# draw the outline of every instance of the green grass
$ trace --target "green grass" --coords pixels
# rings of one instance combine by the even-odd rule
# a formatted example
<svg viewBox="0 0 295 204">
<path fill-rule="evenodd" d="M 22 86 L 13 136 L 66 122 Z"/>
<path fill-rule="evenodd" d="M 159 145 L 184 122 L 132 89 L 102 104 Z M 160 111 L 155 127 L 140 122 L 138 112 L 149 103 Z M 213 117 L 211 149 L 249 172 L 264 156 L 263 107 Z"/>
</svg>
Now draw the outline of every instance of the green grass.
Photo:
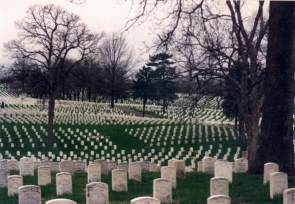
<svg viewBox="0 0 295 204">
<path fill-rule="evenodd" d="M 4 119 L 1 123 L 8 131 L 15 147 L 10 147 L 9 138 L 4 130 L 0 127 L 0 135 L 3 145 L 0 150 L 6 160 L 10 158 L 5 153 L 6 149 L 18 160 L 29 151 L 37 157 L 38 151 L 47 156 L 49 151 L 58 156 L 60 151 L 69 156 L 71 151 L 80 156 L 81 151 L 90 155 L 90 152 L 100 153 L 103 148 L 99 146 L 98 150 L 94 150 L 86 140 L 87 139 L 82 137 L 89 150 L 83 150 L 84 146 L 75 141 L 75 145 L 79 145 L 77 150 L 59 129 L 60 126 L 70 136 L 72 141 L 77 139 L 66 130 L 70 128 L 75 132 L 77 128 L 84 133 L 87 128 L 90 133 L 95 129 L 102 135 L 108 138 L 113 144 L 118 146 L 113 157 L 123 149 L 126 151 L 125 155 L 130 154 L 133 149 L 138 153 L 143 149 L 146 152 L 141 155 L 145 156 L 154 149 L 156 155 L 164 148 L 166 154 L 172 146 L 175 149 L 169 159 L 176 157 L 180 148 L 185 148 L 180 159 L 189 152 L 190 147 L 194 148 L 193 156 L 186 160 L 186 166 L 191 165 L 191 158 L 196 155 L 201 146 L 203 146 L 203 152 L 195 162 L 196 163 L 204 157 L 204 152 L 208 150 L 210 145 L 214 146 L 210 156 L 214 156 L 218 150 L 218 145 L 222 143 L 222 152 L 219 157 L 221 160 L 228 148 L 232 149 L 227 161 L 233 161 L 233 157 L 238 145 L 238 137 L 234 141 L 232 133 L 222 128 L 220 135 L 223 138 L 221 143 L 217 137 L 215 142 L 212 141 L 213 132 L 210 126 L 200 125 L 196 124 L 195 135 L 195 144 L 192 143 L 193 128 L 191 123 L 188 129 L 188 144 L 185 144 L 185 137 L 187 133 L 188 124 L 163 124 L 163 122 L 158 124 L 142 124 L 132 121 L 128 124 L 121 125 L 119 124 L 115 125 L 116 119 L 105 116 L 105 124 L 91 124 L 91 120 L 85 123 L 78 124 L 76 123 L 72 124 L 73 113 L 81 113 L 80 118 L 89 117 L 91 113 L 95 113 L 96 109 L 100 108 L 101 111 L 107 108 L 107 106 L 96 104 L 89 105 L 88 103 L 78 104 L 75 105 L 65 104 L 56 107 L 56 113 L 66 113 L 62 116 L 56 114 L 56 119 L 65 117 L 67 122 L 62 122 L 54 126 L 55 131 L 67 144 L 69 148 L 65 149 L 61 140 L 54 136 L 54 143 L 57 143 L 57 148 L 53 148 L 52 145 L 48 145 L 46 133 L 40 130 L 41 125 L 46 129 L 47 125 L 44 122 L 40 124 L 31 122 L 22 124 L 8 121 Z M 282 197 L 279 196 L 272 200 L 269 195 L 269 185 L 262 185 L 263 177 L 261 175 L 233 174 L 233 182 L 230 186 L 230 196 L 233 203 L 267 203 L 282 203 Z M 173 202 L 193 204 L 200 203 L 207 203 L 207 199 L 210 194 L 210 179 L 213 175 L 195 172 L 191 173 L 187 173 L 185 179 L 177 179 L 177 188 L 173 190 Z M 153 180 L 160 177 L 160 173 L 142 173 L 142 182 L 128 181 L 128 192 L 115 192 L 111 190 L 111 175 L 107 176 L 102 176 L 102 182 L 109 184 L 109 198 L 112 204 L 117 203 L 130 203 L 131 199 L 141 196 L 152 196 L 153 192 Z M 78 203 L 84 204 L 86 199 L 86 194 L 85 190 L 87 178 L 86 173 L 76 174 L 73 178 L 73 195 L 68 195 L 56 196 L 55 177 L 55 172 L 52 175 L 52 182 L 50 185 L 41 187 L 42 197 L 42 203 L 48 200 L 56 198 L 67 198 L 75 201 Z M 213 117 L 217 120 L 223 120 L 219 116 L 220 113 L 211 109 L 195 110 L 198 118 L 205 117 L 200 120 Z M 5 107 L 16 111 L 20 110 L 19 117 L 23 117 L 21 111 L 23 109 L 31 111 L 41 111 L 41 106 L 29 106 L 13 104 L 5 104 Z M 143 133 L 143 137 L 147 136 L 147 131 L 150 127 L 154 127 L 149 137 L 149 142 L 157 126 L 159 129 L 155 135 L 154 147 L 151 147 L 139 138 L 144 128 L 148 129 Z M 17 195 L 11 198 L 7 197 L 7 188 L 0 188 L 0 204 L 11 204 L 18 203 Z M 37 171 L 34 176 L 24 176 L 24 185 L 37 185 Z M 164 117 L 161 113 L 161 107 L 146 112 L 147 114 L 159 117 Z M 168 109 L 168 115 L 164 118 L 169 118 L 176 114 L 180 117 L 183 113 L 182 109 L 174 112 Z M 41 138 L 46 146 L 42 148 L 42 144 L 33 131 L 32 126 L 36 128 Z M 162 133 L 161 146 L 155 146 L 163 126 L 165 129 Z M 175 127 L 178 127 L 175 133 L 174 145 L 171 145 L 172 135 Z M 32 138 L 36 147 L 32 149 L 28 136 Z M 289 178 L 289 187 L 294 187 L 294 182 L 293 178 Z M 199 144 L 199 128 L 201 128 L 202 135 L 202 142 Z M 167 146 L 163 146 L 163 137 L 167 136 Z M 219 137 L 218 128 L 214 127 L 214 135 Z M 14 130 L 15 125 L 22 138 L 19 138 Z M 22 139 L 25 147 L 21 149 L 19 139 Z M 176 141 L 181 134 L 182 135 L 180 146 Z M 21 126 L 23 126 L 29 131 L 27 136 Z M 228 132 L 229 139 L 227 142 L 224 131 Z M 207 142 L 204 136 L 206 131 L 208 136 L 209 142 Z M 240 156 L 242 152 L 248 147 L 241 147 Z M 109 146 L 105 153 L 110 153 L 111 149 Z M 162 164 L 162 166 L 167 165 L 167 158 Z M 138 128 L 140 129 L 136 137 L 134 135 Z M 38 117 L 46 118 L 46 115 L 38 115 Z M 16 151 L 20 151 L 20 156 L 16 156 Z M 166 131 L 170 125 L 171 129 L 170 132 Z M 102 138 L 103 145 L 107 145 Z M 210 108 L 216 105 L 211 103 Z M 17 171 L 10 174 L 18 174 Z M 128 133 L 133 129 L 131 135 Z"/>
</svg>

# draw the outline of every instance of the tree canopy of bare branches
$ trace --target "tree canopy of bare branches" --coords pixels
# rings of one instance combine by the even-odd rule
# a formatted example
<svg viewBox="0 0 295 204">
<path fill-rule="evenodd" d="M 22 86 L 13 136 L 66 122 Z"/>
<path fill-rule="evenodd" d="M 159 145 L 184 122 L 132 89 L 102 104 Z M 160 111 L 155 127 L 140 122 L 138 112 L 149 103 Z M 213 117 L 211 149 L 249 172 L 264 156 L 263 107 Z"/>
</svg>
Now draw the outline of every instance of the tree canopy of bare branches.
<svg viewBox="0 0 295 204">
<path fill-rule="evenodd" d="M 133 67 L 135 62 L 134 57 L 132 50 L 128 45 L 125 37 L 117 33 L 113 33 L 112 35 L 107 38 L 99 48 L 99 58 L 100 56 L 99 62 L 102 69 L 103 74 L 104 78 L 103 78 L 105 86 L 105 91 L 110 98 L 111 102 L 111 107 L 114 108 L 114 104 L 115 98 L 119 95 L 127 94 L 126 92 L 130 83 L 130 72 Z"/>
<path fill-rule="evenodd" d="M 58 85 L 62 80 L 61 76 L 97 49 L 97 45 L 104 34 L 92 34 L 85 24 L 81 23 L 79 16 L 69 13 L 65 10 L 52 4 L 44 6 L 34 5 L 27 10 L 26 15 L 22 20 L 16 22 L 15 25 L 19 32 L 19 39 L 10 41 L 4 45 L 9 54 L 13 58 L 27 58 L 33 63 L 37 64 L 41 70 L 45 72 L 48 83 L 49 97 L 49 109 L 48 114 L 49 118 L 48 123 L 48 143 L 52 143 L 54 107 L 54 96 Z M 65 66 L 66 59 L 70 57 L 76 60 L 69 66 Z"/>
</svg>

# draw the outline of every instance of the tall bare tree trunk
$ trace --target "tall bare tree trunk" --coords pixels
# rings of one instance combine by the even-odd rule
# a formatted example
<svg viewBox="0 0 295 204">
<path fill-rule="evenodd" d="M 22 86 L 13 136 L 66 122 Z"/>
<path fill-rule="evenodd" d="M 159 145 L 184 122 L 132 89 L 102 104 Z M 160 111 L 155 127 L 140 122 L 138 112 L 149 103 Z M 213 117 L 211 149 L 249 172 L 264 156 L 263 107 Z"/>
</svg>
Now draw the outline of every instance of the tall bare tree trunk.
<svg viewBox="0 0 295 204">
<path fill-rule="evenodd" d="M 143 102 L 143 108 L 142 117 L 146 116 L 145 115 L 145 110 L 147 99 L 144 99 Z"/>
<path fill-rule="evenodd" d="M 48 138 L 47 140 L 48 144 L 52 144 L 53 142 L 53 128 L 54 112 L 55 101 L 54 97 L 55 93 L 53 90 L 50 90 L 49 95 L 49 100 L 48 117 Z"/>
<path fill-rule="evenodd" d="M 294 90 L 294 33 L 294 16 L 295 2 L 280 2 L 270 1 L 269 33 L 267 55 L 267 64 L 265 72 L 265 79 L 264 84 L 265 98 L 263 106 L 263 114 L 261 128 L 261 136 L 259 146 L 255 160 L 249 168 L 248 173 L 254 174 L 263 173 L 263 165 L 268 162 L 273 162 L 279 164 L 279 171 L 287 173 L 292 177 L 294 174 L 294 161 L 293 128 Z"/>
</svg>

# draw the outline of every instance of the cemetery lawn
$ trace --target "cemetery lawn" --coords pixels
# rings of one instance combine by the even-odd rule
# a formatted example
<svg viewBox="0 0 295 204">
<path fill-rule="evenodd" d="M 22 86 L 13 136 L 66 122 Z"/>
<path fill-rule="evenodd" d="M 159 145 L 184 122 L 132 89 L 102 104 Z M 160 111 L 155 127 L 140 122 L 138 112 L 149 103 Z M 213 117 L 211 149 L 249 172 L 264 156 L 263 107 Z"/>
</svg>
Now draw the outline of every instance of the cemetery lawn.
<svg viewBox="0 0 295 204">
<path fill-rule="evenodd" d="M 177 179 L 177 188 L 173 190 L 172 195 L 173 203 L 197 204 L 205 204 L 210 194 L 210 180 L 214 175 L 196 172 L 197 163 L 207 156 L 223 159 L 232 162 L 236 159 L 242 157 L 242 153 L 247 147 L 238 145 L 238 133 L 229 128 L 229 121 L 222 116 L 220 110 L 209 108 L 195 111 L 195 115 L 184 123 L 180 122 L 184 114 L 182 108 L 169 108 L 167 114 L 163 115 L 160 106 L 152 106 L 145 112 L 150 115 L 154 115 L 161 118 L 152 119 L 133 116 L 119 109 L 115 109 L 110 112 L 108 104 L 103 104 L 68 101 L 61 101 L 56 104 L 53 144 L 47 144 L 47 112 L 38 103 L 33 105 L 15 104 L 17 99 L 13 99 L 11 104 L 5 104 L 5 108 L 0 114 L 0 159 L 14 159 L 19 160 L 24 156 L 40 160 L 48 159 L 58 163 L 61 159 L 84 160 L 88 163 L 97 159 L 103 159 L 130 162 L 144 160 L 156 163 L 162 166 L 167 166 L 170 159 L 174 158 L 185 161 L 186 167 L 194 168 L 194 172 L 187 172 L 185 179 Z M 263 175 L 234 174 L 233 173 L 233 183 L 229 185 L 229 193 L 232 203 L 250 204 L 255 203 L 259 204 L 282 203 L 282 196 L 270 199 L 269 185 L 263 185 Z M 109 199 L 111 204 L 119 203 L 124 204 L 135 198 L 142 196 L 153 196 L 153 180 L 161 177 L 160 172 L 153 172 L 149 173 L 142 173 L 142 182 L 128 181 L 128 192 L 112 192 L 111 175 L 101 177 L 101 181 L 109 185 Z M 41 186 L 42 203 L 55 198 L 68 198 L 80 204 L 86 204 L 86 195 L 87 173 L 76 173 L 72 180 L 72 188 L 73 194 L 56 196 L 56 173 L 52 173 L 51 184 L 46 186 Z M 18 204 L 18 196 L 8 197 L 7 188 L 0 188 L 0 204 Z M 23 185 L 38 185 L 37 170 L 34 176 L 23 176 Z M 294 178 L 289 178 L 288 185 L 294 188 Z M 10 175 L 18 175 L 20 171 L 11 171 Z M 194 118 L 198 119 L 202 124 L 196 123 Z"/>
<path fill-rule="evenodd" d="M 252 204 L 278 204 L 282 203 L 282 196 L 279 196 L 272 200 L 269 195 L 269 185 L 263 185 L 263 175 L 257 175 L 237 174 L 233 173 L 233 182 L 230 186 L 229 190 L 231 199 L 233 204 L 247 203 Z M 210 193 L 210 179 L 213 175 L 196 172 L 188 172 L 185 179 L 177 179 L 177 188 L 173 190 L 172 196 L 173 198 L 173 203 L 194 204 L 206 204 Z M 154 179 L 160 178 L 160 172 L 153 172 L 151 173 L 142 173 L 142 182 L 137 182 L 130 180 L 128 182 L 128 192 L 115 192 L 111 190 L 111 173 L 107 176 L 102 176 L 102 182 L 109 184 L 109 199 L 111 204 L 118 203 L 130 203 L 130 200 L 140 196 L 153 196 L 153 192 L 152 188 Z M 42 203 L 55 198 L 66 198 L 71 199 L 80 204 L 86 204 L 86 192 L 85 188 L 87 183 L 87 173 L 76 173 L 72 179 L 73 185 L 73 195 L 66 195 L 56 196 L 56 192 L 55 173 L 52 173 L 52 184 L 45 186 L 41 186 Z M 10 197 L 7 196 L 7 188 L 0 188 L 0 204 L 18 204 L 18 196 Z M 37 173 L 36 170 L 34 176 L 24 176 L 24 185 L 38 185 Z M 289 188 L 294 186 L 294 178 L 289 177 L 288 182 Z M 12 171 L 10 175 L 18 175 L 19 171 Z"/>
</svg>

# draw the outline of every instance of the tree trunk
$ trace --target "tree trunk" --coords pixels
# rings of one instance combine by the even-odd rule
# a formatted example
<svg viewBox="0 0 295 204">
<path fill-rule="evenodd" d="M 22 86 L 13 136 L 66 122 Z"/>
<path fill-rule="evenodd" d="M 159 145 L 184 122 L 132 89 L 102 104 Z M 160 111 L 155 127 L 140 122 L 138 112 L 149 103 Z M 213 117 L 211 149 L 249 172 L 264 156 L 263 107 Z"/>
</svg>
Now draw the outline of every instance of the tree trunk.
<svg viewBox="0 0 295 204">
<path fill-rule="evenodd" d="M 166 96 L 163 96 L 163 114 L 165 114 L 166 102 Z"/>
<path fill-rule="evenodd" d="M 260 143 L 255 160 L 253 165 L 249 167 L 248 173 L 256 174 L 263 173 L 264 164 L 268 162 L 273 162 L 279 164 L 279 171 L 287 173 L 290 177 L 294 175 L 294 161 L 293 128 L 294 88 L 294 44 L 293 40 L 294 36 L 294 14 L 295 2 L 279 2 L 271 1 L 270 4 L 269 33 L 267 53 L 267 64 L 265 72 L 264 91 L 265 89 L 265 98 L 263 106 L 263 114 L 261 128 L 261 134 Z"/>
<path fill-rule="evenodd" d="M 234 125 L 234 130 L 237 130 L 237 122 L 238 122 L 238 112 L 236 111 L 236 114 L 235 114 L 235 125 Z M 239 141 L 241 142 L 241 139 L 240 136 L 239 136 Z M 240 135 L 240 134 L 239 135 Z"/>
<path fill-rule="evenodd" d="M 114 90 L 112 90 L 111 95 L 111 108 L 114 108 L 114 103 L 115 97 Z"/>
<path fill-rule="evenodd" d="M 148 99 L 144 99 L 143 102 L 143 108 L 142 117 L 145 117 L 145 108 L 147 100 Z"/>
<path fill-rule="evenodd" d="M 54 97 L 55 93 L 53 90 L 50 90 L 49 95 L 49 100 L 48 117 L 48 138 L 47 140 L 48 144 L 52 144 L 53 142 L 53 128 L 54 112 L 55 101 Z"/>
<path fill-rule="evenodd" d="M 82 98 L 81 100 L 83 103 L 84 99 L 84 94 L 85 90 L 86 89 L 82 88 Z"/>
<path fill-rule="evenodd" d="M 246 90 L 242 90 L 244 89 L 242 88 L 239 100 L 238 109 L 239 107 L 239 145 L 244 146 L 242 145 L 246 145 L 245 125 L 245 114 L 246 114 L 244 109 L 247 108 L 247 104 L 244 104 L 246 99 L 242 96 L 244 95 L 245 97 L 246 93 L 245 94 Z M 242 86 L 246 86 L 243 84 L 242 82 Z M 243 77 L 246 78 L 246 76 Z M 245 81 L 244 83 L 246 83 Z"/>
</svg>

